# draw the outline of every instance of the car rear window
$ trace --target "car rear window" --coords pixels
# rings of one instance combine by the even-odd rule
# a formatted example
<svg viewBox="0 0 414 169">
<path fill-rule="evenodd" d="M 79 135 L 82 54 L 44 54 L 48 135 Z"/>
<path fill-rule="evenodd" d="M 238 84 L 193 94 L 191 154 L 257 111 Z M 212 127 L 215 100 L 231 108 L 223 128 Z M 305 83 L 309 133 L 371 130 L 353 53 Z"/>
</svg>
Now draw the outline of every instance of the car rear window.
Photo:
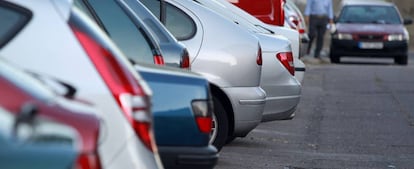
<svg viewBox="0 0 414 169">
<path fill-rule="evenodd" d="M 5 1 L 0 1 L 0 49 L 17 34 L 29 21 L 32 15 L 30 11 L 28 10 Z"/>
<path fill-rule="evenodd" d="M 165 11 L 166 13 L 166 20 L 165 27 L 179 40 L 186 40 L 190 39 L 195 35 L 196 31 L 196 26 L 193 20 L 183 11 L 178 8 L 167 2 L 166 3 Z M 160 1 L 152 0 L 141 0 L 142 3 L 158 18 L 160 18 Z"/>
<path fill-rule="evenodd" d="M 382 6 L 362 5 L 354 5 L 350 6 L 343 7 L 340 17 L 338 18 L 338 22 L 345 23 L 363 23 L 384 24 L 400 24 L 402 23 L 398 12 L 396 8 L 392 6 Z"/>
<path fill-rule="evenodd" d="M 154 58 L 153 47 L 145 32 L 141 26 L 136 25 L 116 2 L 112 0 L 89 0 L 90 5 L 102 23 L 102 25 L 107 32 L 111 38 L 117 45 L 126 55 L 130 59 L 137 63 L 147 63 L 154 64 Z M 80 1 L 75 5 L 79 6 Z M 81 9 L 85 11 L 86 9 L 81 7 Z"/>
</svg>

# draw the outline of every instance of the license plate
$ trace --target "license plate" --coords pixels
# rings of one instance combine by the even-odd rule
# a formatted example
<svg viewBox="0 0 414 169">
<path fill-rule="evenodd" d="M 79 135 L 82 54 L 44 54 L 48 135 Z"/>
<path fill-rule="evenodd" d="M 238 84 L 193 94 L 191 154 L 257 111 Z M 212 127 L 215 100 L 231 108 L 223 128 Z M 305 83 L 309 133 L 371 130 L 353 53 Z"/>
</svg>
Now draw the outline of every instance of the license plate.
<svg viewBox="0 0 414 169">
<path fill-rule="evenodd" d="M 359 44 L 359 48 L 364 49 L 382 49 L 383 47 L 383 43 L 381 42 L 360 42 Z"/>
</svg>

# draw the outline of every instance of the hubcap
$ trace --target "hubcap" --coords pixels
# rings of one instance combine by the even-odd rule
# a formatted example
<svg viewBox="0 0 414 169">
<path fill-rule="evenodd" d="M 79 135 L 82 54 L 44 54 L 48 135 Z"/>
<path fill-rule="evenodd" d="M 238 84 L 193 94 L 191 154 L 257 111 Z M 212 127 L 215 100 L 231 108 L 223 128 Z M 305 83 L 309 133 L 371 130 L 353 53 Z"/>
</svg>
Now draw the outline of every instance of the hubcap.
<svg viewBox="0 0 414 169">
<path fill-rule="evenodd" d="M 218 126 L 217 118 L 213 112 L 212 117 L 212 127 L 210 136 L 210 140 L 209 143 L 212 144 L 213 144 L 213 143 L 217 136 L 217 132 Z"/>
</svg>

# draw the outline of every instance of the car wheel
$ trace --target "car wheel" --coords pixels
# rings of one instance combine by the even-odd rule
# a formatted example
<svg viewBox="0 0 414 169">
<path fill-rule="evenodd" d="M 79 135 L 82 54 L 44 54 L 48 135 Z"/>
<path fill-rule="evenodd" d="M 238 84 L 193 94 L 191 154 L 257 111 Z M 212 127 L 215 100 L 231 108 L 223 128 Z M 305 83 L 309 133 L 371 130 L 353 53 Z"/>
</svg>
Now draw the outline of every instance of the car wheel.
<svg viewBox="0 0 414 169">
<path fill-rule="evenodd" d="M 330 54 L 330 59 L 331 63 L 340 63 L 340 57 L 339 56 L 335 54 L 331 51 Z"/>
<path fill-rule="evenodd" d="M 403 65 L 407 65 L 408 63 L 408 56 L 406 55 L 401 55 L 403 56 L 398 56 L 394 57 L 394 61 L 396 64 Z"/>
<path fill-rule="evenodd" d="M 220 151 L 222 147 L 226 144 L 227 139 L 229 130 L 227 113 L 224 108 L 220 102 L 217 98 L 213 97 L 214 104 L 213 121 L 210 142 L 211 143 Z"/>
</svg>

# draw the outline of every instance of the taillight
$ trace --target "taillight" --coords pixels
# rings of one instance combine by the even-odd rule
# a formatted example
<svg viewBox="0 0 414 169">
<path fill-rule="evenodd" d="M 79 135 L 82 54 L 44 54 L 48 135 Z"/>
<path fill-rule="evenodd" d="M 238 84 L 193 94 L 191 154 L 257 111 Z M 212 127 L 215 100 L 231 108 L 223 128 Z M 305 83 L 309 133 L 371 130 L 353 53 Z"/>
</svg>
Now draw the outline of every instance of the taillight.
<svg viewBox="0 0 414 169">
<path fill-rule="evenodd" d="M 83 153 L 79 155 L 77 160 L 76 167 L 75 169 L 100 169 L 102 168 L 99 157 L 98 157 L 96 153 L 86 154 L 87 153 Z"/>
<path fill-rule="evenodd" d="M 293 16 L 289 16 L 288 19 L 289 23 L 288 21 L 290 27 L 293 29 L 294 29 L 299 31 L 298 27 L 299 25 L 299 21 L 297 17 Z"/>
<path fill-rule="evenodd" d="M 192 109 L 194 113 L 196 122 L 200 132 L 208 134 L 211 132 L 212 124 L 212 112 L 211 114 L 212 108 L 212 103 L 206 100 L 196 100 L 192 101 Z"/>
<path fill-rule="evenodd" d="M 281 52 L 283 53 L 278 53 L 276 57 L 289 72 L 290 74 L 294 76 L 295 72 L 294 66 L 294 62 L 292 52 Z"/>
<path fill-rule="evenodd" d="M 256 60 L 257 65 L 262 65 L 263 60 L 262 59 L 262 50 L 260 44 L 259 47 Z"/>
<path fill-rule="evenodd" d="M 190 59 L 188 51 L 185 49 L 182 56 L 182 60 L 180 64 L 180 67 L 184 69 L 190 69 Z"/>
<path fill-rule="evenodd" d="M 152 120 L 150 113 L 150 104 L 148 95 L 143 90 L 134 75 L 116 59 L 111 52 L 104 48 L 88 35 L 77 28 L 72 26 L 72 29 L 78 40 L 88 55 L 110 90 L 111 90 L 112 94 L 136 133 L 146 147 L 153 151 L 155 147 L 151 130 Z"/>
<path fill-rule="evenodd" d="M 154 55 L 154 63 L 157 65 L 164 65 L 165 64 L 164 61 L 163 57 L 160 55 Z"/>
</svg>

